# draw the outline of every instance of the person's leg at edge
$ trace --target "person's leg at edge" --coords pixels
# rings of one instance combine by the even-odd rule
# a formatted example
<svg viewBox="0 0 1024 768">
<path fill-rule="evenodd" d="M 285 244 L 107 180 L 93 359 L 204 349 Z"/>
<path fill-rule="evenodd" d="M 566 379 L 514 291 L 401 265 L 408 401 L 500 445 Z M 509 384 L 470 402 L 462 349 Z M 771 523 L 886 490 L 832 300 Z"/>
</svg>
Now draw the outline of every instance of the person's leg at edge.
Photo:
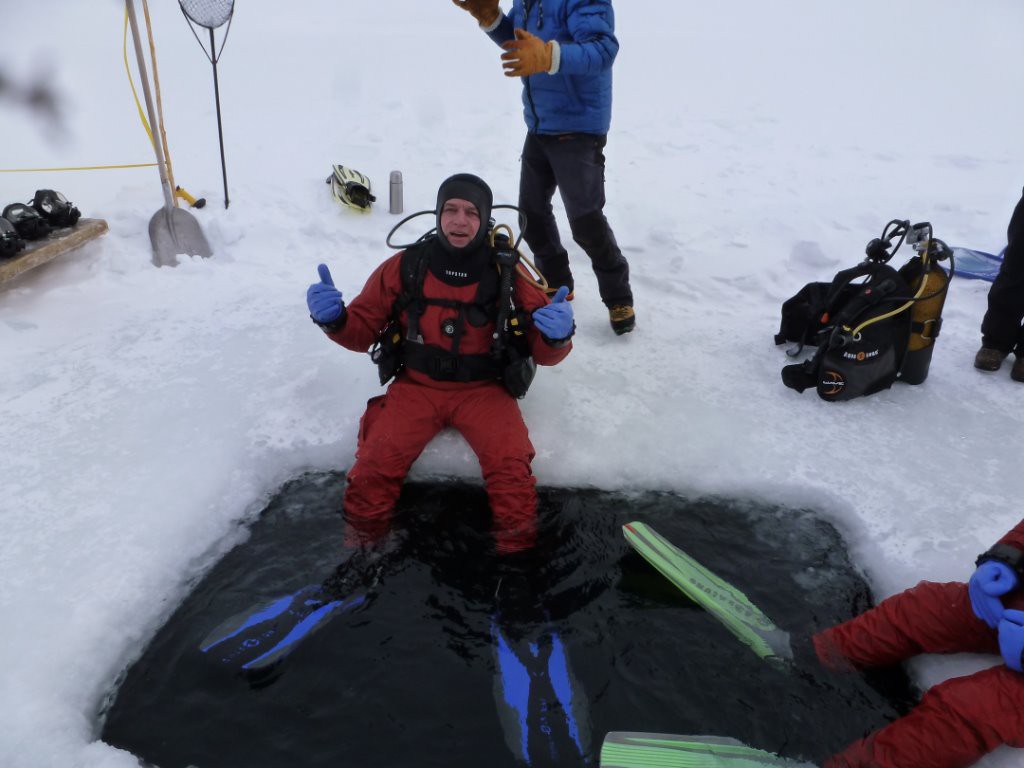
<svg viewBox="0 0 1024 768">
<path fill-rule="evenodd" d="M 1021 198 L 1012 214 L 1007 233 L 1007 246 L 1002 266 L 988 294 L 988 307 L 981 326 L 983 348 L 996 350 L 1005 356 L 1012 351 L 1024 352 L 1024 333 L 1021 328 L 1021 323 L 1024 318 L 1024 197 Z"/>
<path fill-rule="evenodd" d="M 613 232 L 603 212 L 605 204 L 605 136 L 589 134 L 568 134 L 560 136 L 544 137 L 557 185 L 567 213 L 574 240 L 590 258 L 603 303 L 608 307 L 634 305 L 629 279 L 629 265 L 617 243 Z"/>
<path fill-rule="evenodd" d="M 499 555 L 508 555 L 528 550 L 535 544 L 537 529 L 537 505 L 536 480 L 532 473 L 531 465 L 535 452 L 516 400 L 497 383 L 475 388 L 465 393 L 459 393 L 460 399 L 453 411 L 452 424 L 464 437 L 479 459 L 493 517 L 496 548 Z"/>
<path fill-rule="evenodd" d="M 523 236 L 533 255 L 538 269 L 548 282 L 552 291 L 565 284 L 572 292 L 574 285 L 567 252 L 561 242 L 551 202 L 555 191 L 555 178 L 540 139 L 536 134 L 528 133 L 522 150 L 519 201 L 519 207 L 527 219 Z"/>
<path fill-rule="evenodd" d="M 1021 727 L 1021 714 L 1024 710 L 1024 676 L 1002 665 L 967 676 L 951 679 L 931 688 L 911 712 L 826 760 L 822 768 L 967 768 L 987 753 L 1004 744 L 1016 747 L 1024 746 L 1024 731 Z"/>
<path fill-rule="evenodd" d="M 384 396 L 371 399 L 361 420 L 355 462 L 349 473 L 344 499 L 345 527 L 345 544 L 351 546 L 361 546 L 375 543 L 385 535 L 390 526 L 391 515 L 409 469 L 425 447 L 443 426 L 432 398 L 433 392 L 427 387 L 399 380 L 391 385 Z"/>
<path fill-rule="evenodd" d="M 825 667 L 838 670 L 894 665 L 920 653 L 944 653 L 967 652 L 999 653 L 996 633 L 973 614 L 966 584 L 958 582 L 940 583 L 923 581 L 914 587 L 884 600 L 873 608 L 848 621 L 814 634 L 813 643 L 818 659 Z"/>
</svg>

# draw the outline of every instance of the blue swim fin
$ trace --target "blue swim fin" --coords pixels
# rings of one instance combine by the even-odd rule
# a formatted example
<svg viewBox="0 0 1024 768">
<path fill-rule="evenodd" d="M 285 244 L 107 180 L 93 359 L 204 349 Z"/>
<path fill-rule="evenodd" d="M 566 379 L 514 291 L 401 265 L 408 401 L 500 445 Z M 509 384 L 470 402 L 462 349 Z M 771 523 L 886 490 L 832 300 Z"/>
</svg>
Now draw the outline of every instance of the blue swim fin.
<svg viewBox="0 0 1024 768">
<path fill-rule="evenodd" d="M 953 262 L 955 269 L 955 276 L 963 278 L 984 280 L 992 282 L 998 274 L 1003 262 L 1003 252 L 997 255 L 971 249 L 955 247 L 953 251 Z"/>
<path fill-rule="evenodd" d="M 589 725 L 586 699 L 569 666 L 565 647 L 557 632 L 547 629 L 532 638 L 513 639 L 495 617 L 491 627 L 496 666 L 494 693 L 507 745 L 521 763 L 534 768 L 570 764 L 589 765 Z"/>
<path fill-rule="evenodd" d="M 235 615 L 223 622 L 208 634 L 199 645 L 199 650 L 228 667 L 245 672 L 258 672 L 266 670 L 283 660 L 300 642 L 323 626 L 336 615 L 349 611 L 363 604 L 367 599 L 366 592 L 359 592 L 341 599 L 328 596 L 320 584 L 304 587 L 293 593 L 259 605 Z"/>
</svg>

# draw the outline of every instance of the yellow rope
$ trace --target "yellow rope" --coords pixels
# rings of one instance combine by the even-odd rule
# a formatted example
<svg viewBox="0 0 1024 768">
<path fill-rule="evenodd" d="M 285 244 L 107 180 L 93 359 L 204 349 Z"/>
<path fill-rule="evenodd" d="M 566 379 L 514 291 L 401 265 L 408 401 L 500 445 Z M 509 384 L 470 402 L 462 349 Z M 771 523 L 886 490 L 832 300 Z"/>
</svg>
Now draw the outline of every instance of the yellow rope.
<svg viewBox="0 0 1024 768">
<path fill-rule="evenodd" d="M 0 169 L 0 173 L 52 172 L 98 170 L 151 167 L 158 166 L 158 163 L 136 163 L 134 164 L 106 165 L 48 168 L 34 168 Z M 151 142 L 155 142 L 152 132 L 145 115 L 132 79 L 128 56 L 128 15 L 126 7 L 125 13 L 123 47 L 123 56 L 130 86 L 143 124 Z"/>
<path fill-rule="evenodd" d="M 157 166 L 157 163 L 141 163 L 137 164 L 106 165 L 92 166 L 68 167 L 44 168 L 3 169 L 0 169 L 0 173 L 44 172 L 77 171 L 114 169 L 150 167 Z"/>
<path fill-rule="evenodd" d="M 141 121 L 152 144 L 156 148 L 155 140 L 151 129 L 140 101 L 131 76 L 131 72 L 128 57 L 128 12 L 126 6 L 123 36 L 123 56 L 126 70 L 129 82 Z"/>
</svg>

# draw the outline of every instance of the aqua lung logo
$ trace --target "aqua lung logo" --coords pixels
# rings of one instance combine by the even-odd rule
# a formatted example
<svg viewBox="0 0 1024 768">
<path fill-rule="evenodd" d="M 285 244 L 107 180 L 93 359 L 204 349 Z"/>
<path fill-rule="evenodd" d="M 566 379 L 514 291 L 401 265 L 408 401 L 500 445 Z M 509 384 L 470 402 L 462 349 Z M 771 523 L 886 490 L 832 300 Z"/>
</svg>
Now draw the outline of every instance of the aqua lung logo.
<svg viewBox="0 0 1024 768">
<path fill-rule="evenodd" d="M 846 383 L 844 377 L 839 372 L 826 370 L 822 372 L 818 387 L 820 394 L 824 397 L 833 397 L 837 396 L 843 392 Z"/>
<path fill-rule="evenodd" d="M 275 637 L 276 630 L 272 628 L 261 633 L 259 637 L 255 638 L 251 637 L 244 640 L 236 647 L 226 649 L 226 653 L 220 657 L 221 663 L 231 663 L 241 656 L 260 646 L 264 640 L 271 640 Z"/>
<path fill-rule="evenodd" d="M 750 607 L 737 600 L 733 595 L 718 590 L 711 586 L 706 585 L 691 578 L 687 580 L 694 589 L 702 592 L 709 598 L 720 605 L 724 605 L 733 614 L 741 617 L 748 626 L 755 625 L 765 630 L 771 630 L 775 628 L 768 619 Z"/>
<path fill-rule="evenodd" d="M 841 354 L 843 358 L 854 362 L 863 362 L 877 357 L 881 352 L 877 349 L 870 351 L 861 351 L 855 352 L 845 351 Z"/>
</svg>

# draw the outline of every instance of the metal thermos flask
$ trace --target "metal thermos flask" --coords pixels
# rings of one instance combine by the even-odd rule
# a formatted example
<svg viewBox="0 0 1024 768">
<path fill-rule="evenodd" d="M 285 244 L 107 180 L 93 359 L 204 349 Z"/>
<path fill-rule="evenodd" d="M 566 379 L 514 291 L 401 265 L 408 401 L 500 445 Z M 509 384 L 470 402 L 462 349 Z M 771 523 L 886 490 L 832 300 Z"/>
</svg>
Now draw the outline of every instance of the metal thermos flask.
<svg viewBox="0 0 1024 768">
<path fill-rule="evenodd" d="M 403 212 L 403 180 L 401 171 L 395 170 L 390 173 L 390 203 L 389 212 L 393 214 L 399 214 Z"/>
</svg>

